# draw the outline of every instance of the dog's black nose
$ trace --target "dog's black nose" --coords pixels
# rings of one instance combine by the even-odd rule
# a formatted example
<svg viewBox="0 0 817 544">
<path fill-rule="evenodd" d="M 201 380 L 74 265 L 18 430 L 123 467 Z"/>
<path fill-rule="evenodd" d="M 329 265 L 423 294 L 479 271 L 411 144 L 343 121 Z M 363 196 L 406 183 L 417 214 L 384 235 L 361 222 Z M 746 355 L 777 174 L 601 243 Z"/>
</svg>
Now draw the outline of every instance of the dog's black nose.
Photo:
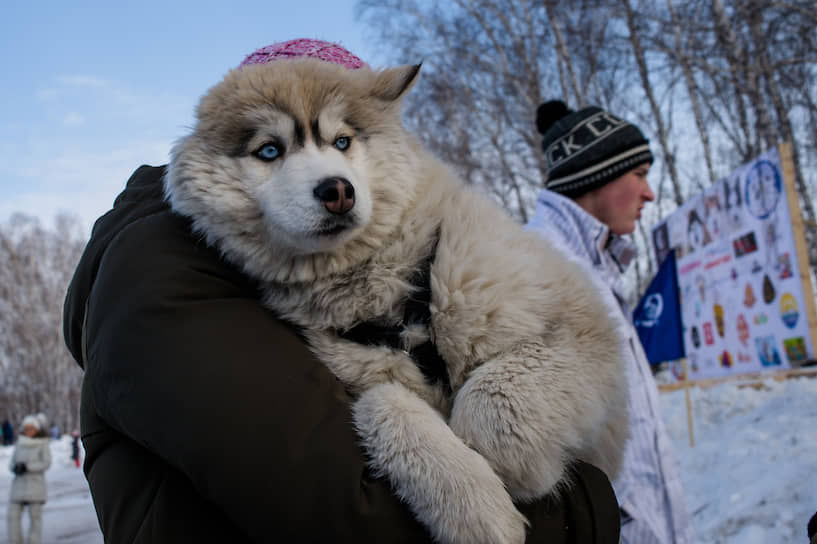
<svg viewBox="0 0 817 544">
<path fill-rule="evenodd" d="M 313 193 L 320 201 L 324 203 L 325 208 L 331 213 L 341 215 L 347 213 L 354 207 L 355 199 L 355 192 L 352 184 L 344 178 L 334 177 L 325 179 L 314 189 Z"/>
</svg>

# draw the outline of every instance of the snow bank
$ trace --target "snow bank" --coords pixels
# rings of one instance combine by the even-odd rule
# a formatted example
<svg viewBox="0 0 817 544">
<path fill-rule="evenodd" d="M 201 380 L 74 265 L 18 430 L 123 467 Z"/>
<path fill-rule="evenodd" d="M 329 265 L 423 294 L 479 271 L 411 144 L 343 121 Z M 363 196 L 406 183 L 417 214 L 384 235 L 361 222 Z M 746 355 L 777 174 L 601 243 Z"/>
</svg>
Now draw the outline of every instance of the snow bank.
<svg viewBox="0 0 817 544">
<path fill-rule="evenodd" d="M 774 543 L 808 543 L 806 528 L 809 517 L 817 510 L 817 378 L 799 378 L 778 382 L 771 379 L 763 381 L 758 389 L 729 382 L 705 389 L 691 388 L 695 446 L 690 447 L 684 391 L 665 393 L 661 396 L 668 429 L 675 444 L 690 509 L 693 514 L 699 543 L 767 544 Z"/>
</svg>

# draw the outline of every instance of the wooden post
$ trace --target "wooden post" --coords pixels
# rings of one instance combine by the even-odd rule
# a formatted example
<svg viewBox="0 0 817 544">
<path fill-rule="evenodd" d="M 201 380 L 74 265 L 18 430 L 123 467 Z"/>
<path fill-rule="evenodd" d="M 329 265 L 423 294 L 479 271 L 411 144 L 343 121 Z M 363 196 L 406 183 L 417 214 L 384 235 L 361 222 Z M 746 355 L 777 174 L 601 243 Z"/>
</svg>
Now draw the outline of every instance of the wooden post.
<svg viewBox="0 0 817 544">
<path fill-rule="evenodd" d="M 686 401 L 687 415 L 689 439 L 690 447 L 694 447 L 694 436 L 693 427 L 692 410 L 690 390 L 691 385 L 688 374 L 686 358 L 681 358 L 684 377 L 685 401 Z"/>
<path fill-rule="evenodd" d="M 805 307 L 805 314 L 807 319 L 812 349 L 817 351 L 817 310 L 815 306 L 815 298 L 811 280 L 809 257 L 804 234 L 805 226 L 799 203 L 797 190 L 794 185 L 794 166 L 792 160 L 790 143 L 785 142 L 778 145 L 778 152 L 780 157 L 783 180 L 788 203 L 796 255 Z"/>
</svg>

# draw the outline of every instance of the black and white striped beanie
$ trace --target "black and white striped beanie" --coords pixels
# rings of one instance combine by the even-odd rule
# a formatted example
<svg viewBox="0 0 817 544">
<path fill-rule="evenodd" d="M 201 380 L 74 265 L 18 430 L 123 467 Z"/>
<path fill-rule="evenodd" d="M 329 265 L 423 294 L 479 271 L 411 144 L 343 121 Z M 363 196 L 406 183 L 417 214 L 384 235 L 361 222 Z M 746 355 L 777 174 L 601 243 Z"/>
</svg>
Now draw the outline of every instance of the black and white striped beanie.
<svg viewBox="0 0 817 544">
<path fill-rule="evenodd" d="M 539 132 L 543 135 L 542 148 L 545 154 L 547 171 L 546 188 L 573 199 L 614 180 L 639 165 L 654 162 L 648 141 L 637 126 L 618 118 L 596 106 L 587 107 L 577 111 L 570 110 L 563 101 L 550 101 L 542 104 L 537 108 L 536 122 Z"/>
</svg>

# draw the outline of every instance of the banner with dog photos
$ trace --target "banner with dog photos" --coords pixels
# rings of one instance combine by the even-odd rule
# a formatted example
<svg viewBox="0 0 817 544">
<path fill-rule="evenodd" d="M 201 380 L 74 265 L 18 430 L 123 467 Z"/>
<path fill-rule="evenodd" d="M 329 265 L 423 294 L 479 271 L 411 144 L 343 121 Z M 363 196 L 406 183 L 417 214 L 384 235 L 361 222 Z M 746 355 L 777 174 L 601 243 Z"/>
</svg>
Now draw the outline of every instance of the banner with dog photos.
<svg viewBox="0 0 817 544">
<path fill-rule="evenodd" d="M 817 325 L 811 281 L 806 259 L 802 220 L 791 174 L 789 147 L 781 145 L 739 168 L 678 208 L 652 231 L 654 249 L 659 263 L 674 247 L 681 308 L 682 331 L 689 379 L 693 380 L 796 367 L 814 358 L 815 332 Z M 684 377 L 681 361 L 673 363 L 673 374 L 681 381 Z"/>
</svg>

